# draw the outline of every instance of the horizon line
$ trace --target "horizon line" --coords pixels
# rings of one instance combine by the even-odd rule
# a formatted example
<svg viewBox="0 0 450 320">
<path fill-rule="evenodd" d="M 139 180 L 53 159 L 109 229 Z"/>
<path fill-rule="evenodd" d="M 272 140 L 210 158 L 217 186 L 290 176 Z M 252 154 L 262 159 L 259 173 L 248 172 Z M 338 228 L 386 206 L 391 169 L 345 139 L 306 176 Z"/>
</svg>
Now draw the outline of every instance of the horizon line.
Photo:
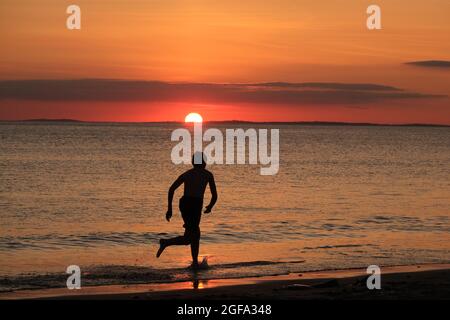
<svg viewBox="0 0 450 320">
<path fill-rule="evenodd" d="M 367 122 L 323 121 L 258 121 L 236 120 L 209 120 L 202 123 L 239 123 L 262 124 L 287 124 L 310 125 L 335 125 L 358 126 L 413 126 L 420 127 L 418 126 L 427 127 L 450 127 L 450 124 L 417 123 L 377 123 Z M 36 119 L 3 120 L 0 120 L 0 122 L 49 122 L 54 123 L 61 122 L 79 123 L 118 124 L 153 124 L 186 123 L 183 121 L 170 120 L 154 121 L 112 121 L 94 120 L 90 121 L 74 119 L 64 119 L 38 118 Z"/>
</svg>

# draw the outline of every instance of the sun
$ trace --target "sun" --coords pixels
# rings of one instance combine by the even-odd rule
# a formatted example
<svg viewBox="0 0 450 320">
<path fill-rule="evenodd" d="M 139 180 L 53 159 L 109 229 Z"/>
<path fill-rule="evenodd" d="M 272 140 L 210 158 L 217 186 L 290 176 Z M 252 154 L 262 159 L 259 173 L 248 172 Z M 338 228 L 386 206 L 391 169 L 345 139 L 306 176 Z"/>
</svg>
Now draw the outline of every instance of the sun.
<svg viewBox="0 0 450 320">
<path fill-rule="evenodd" d="M 197 113 L 189 113 L 185 118 L 185 122 L 188 123 L 188 122 L 201 123 L 203 122 L 203 119 L 201 115 Z"/>
</svg>

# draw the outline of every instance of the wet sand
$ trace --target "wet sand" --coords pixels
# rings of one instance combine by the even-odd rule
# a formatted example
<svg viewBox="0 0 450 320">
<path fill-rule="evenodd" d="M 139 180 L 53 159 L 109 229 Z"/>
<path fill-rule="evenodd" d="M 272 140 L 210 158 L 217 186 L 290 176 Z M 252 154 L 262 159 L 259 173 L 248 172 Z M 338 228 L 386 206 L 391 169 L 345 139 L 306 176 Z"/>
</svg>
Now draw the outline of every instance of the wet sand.
<svg viewBox="0 0 450 320">
<path fill-rule="evenodd" d="M 425 265 L 381 267 L 381 290 L 368 290 L 366 284 L 366 270 L 360 269 L 337 270 L 265 277 L 232 279 L 200 280 L 194 277 L 193 281 L 172 283 L 154 284 L 102 286 L 96 287 L 83 287 L 79 290 L 69 290 L 65 288 L 37 290 L 25 290 L 0 294 L 0 299 L 74 299 L 91 300 L 116 299 L 161 300 L 186 299 L 213 300 L 242 299 L 260 300 L 325 299 L 450 299 L 450 264 L 423 264 Z"/>
</svg>

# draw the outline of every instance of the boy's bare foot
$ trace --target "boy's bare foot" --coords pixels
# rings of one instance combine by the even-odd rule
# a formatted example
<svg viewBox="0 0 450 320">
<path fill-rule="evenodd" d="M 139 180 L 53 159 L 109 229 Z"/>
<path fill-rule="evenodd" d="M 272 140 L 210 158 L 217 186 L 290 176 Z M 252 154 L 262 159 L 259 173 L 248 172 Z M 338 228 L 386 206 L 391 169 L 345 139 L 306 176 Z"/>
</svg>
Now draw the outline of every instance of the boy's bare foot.
<svg viewBox="0 0 450 320">
<path fill-rule="evenodd" d="M 158 251 L 156 255 L 156 256 L 158 259 L 164 250 L 165 250 L 166 246 L 165 241 L 164 239 L 160 239 L 160 246 Z"/>
</svg>

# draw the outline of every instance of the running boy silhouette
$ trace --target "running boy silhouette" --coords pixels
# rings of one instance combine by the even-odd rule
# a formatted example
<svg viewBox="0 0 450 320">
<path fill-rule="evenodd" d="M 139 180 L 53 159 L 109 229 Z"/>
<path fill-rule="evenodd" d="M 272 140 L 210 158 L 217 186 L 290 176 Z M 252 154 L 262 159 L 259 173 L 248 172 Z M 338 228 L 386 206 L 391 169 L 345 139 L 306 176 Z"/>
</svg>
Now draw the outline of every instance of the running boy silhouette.
<svg viewBox="0 0 450 320">
<path fill-rule="evenodd" d="M 200 223 L 202 211 L 204 193 L 207 185 L 209 185 L 212 196 L 210 203 L 206 207 L 204 213 L 210 213 L 217 200 L 217 192 L 213 174 L 209 171 L 205 169 L 207 163 L 202 152 L 196 152 L 192 159 L 193 168 L 180 175 L 176 181 L 170 187 L 168 195 L 168 209 L 166 215 L 166 220 L 170 222 L 172 215 L 172 202 L 175 190 L 184 182 L 184 193 L 179 202 L 179 206 L 184 223 L 185 230 L 184 235 L 168 239 L 160 239 L 160 247 L 155 257 L 159 257 L 168 246 L 177 245 L 191 245 L 191 252 L 193 261 L 192 265 L 193 269 L 198 267 L 198 259 L 200 235 Z"/>
</svg>

